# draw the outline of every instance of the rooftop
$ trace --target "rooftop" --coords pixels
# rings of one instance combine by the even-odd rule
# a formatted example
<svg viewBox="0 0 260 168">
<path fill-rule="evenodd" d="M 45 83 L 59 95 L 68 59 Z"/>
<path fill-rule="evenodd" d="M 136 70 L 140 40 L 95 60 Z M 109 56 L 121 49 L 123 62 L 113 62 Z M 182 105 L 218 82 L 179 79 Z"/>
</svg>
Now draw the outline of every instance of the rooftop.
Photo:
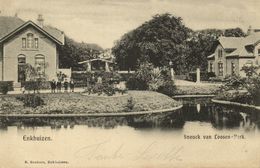
<svg viewBox="0 0 260 168">
<path fill-rule="evenodd" d="M 12 32 L 14 31 L 21 26 L 26 23 L 26 22 L 21 19 L 17 17 L 5 16 L 0 16 L 0 39 L 4 38 L 6 36 Z M 63 38 L 63 32 L 59 30 L 56 28 L 49 26 L 45 25 L 41 28 L 45 31 L 58 40 L 63 43 L 64 39 Z"/>
</svg>

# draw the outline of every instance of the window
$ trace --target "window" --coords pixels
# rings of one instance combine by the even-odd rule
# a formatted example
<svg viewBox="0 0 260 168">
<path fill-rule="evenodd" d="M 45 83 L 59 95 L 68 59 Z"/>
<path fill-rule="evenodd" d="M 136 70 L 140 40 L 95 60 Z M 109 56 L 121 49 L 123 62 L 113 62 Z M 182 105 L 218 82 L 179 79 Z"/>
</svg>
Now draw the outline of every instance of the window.
<svg viewBox="0 0 260 168">
<path fill-rule="evenodd" d="M 18 63 L 19 65 L 27 63 L 26 62 L 26 57 L 23 55 L 19 55 L 18 58 Z"/>
<path fill-rule="evenodd" d="M 18 82 L 21 82 L 26 80 L 25 66 L 26 64 L 26 56 L 24 55 L 18 55 Z"/>
<path fill-rule="evenodd" d="M 29 48 L 33 48 L 33 34 L 29 33 L 28 35 L 27 33 L 27 47 Z"/>
<path fill-rule="evenodd" d="M 258 55 L 260 55 L 260 49 L 258 49 Z"/>
<path fill-rule="evenodd" d="M 219 76 L 223 76 L 223 63 L 218 63 L 219 75 Z"/>
<path fill-rule="evenodd" d="M 22 48 L 26 48 L 26 38 L 22 38 Z"/>
<path fill-rule="evenodd" d="M 210 70 L 209 68 L 210 72 L 213 72 L 213 63 L 210 63 Z"/>
<path fill-rule="evenodd" d="M 45 57 L 42 55 L 36 55 L 35 58 L 35 64 L 36 70 L 39 76 L 39 77 L 43 77 L 45 73 Z"/>
<path fill-rule="evenodd" d="M 231 65 L 231 71 L 232 75 L 235 75 L 235 69 L 236 67 L 234 62 L 232 62 Z"/>
<path fill-rule="evenodd" d="M 35 46 L 34 44 L 35 48 L 38 48 L 38 38 L 35 38 L 34 40 L 35 42 Z"/>
<path fill-rule="evenodd" d="M 223 54 L 223 50 L 221 49 L 219 49 L 218 52 L 218 57 L 221 58 L 222 58 Z"/>
</svg>

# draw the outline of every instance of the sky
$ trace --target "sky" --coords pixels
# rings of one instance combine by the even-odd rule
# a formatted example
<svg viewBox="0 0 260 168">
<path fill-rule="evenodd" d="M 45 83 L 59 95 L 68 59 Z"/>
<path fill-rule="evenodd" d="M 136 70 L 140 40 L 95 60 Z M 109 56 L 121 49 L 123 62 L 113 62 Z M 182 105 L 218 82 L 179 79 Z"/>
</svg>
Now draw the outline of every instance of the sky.
<svg viewBox="0 0 260 168">
<path fill-rule="evenodd" d="M 195 30 L 210 28 L 217 28 L 222 29 L 240 27 L 245 31 L 246 31 L 250 24 L 253 28 L 260 28 L 260 0 L 127 0 L 44 0 L 0 0 L 0 15 L 9 16 L 14 16 L 16 12 L 20 18 L 26 21 L 29 20 L 36 21 L 38 14 L 42 14 L 44 18 L 44 24 L 53 26 L 65 32 L 65 34 L 79 42 L 96 43 L 105 48 L 109 48 L 113 46 L 115 41 L 120 39 L 121 36 L 131 30 L 136 28 L 146 21 L 150 20 L 154 15 L 158 14 L 169 13 L 182 18 L 185 25 Z"/>
</svg>

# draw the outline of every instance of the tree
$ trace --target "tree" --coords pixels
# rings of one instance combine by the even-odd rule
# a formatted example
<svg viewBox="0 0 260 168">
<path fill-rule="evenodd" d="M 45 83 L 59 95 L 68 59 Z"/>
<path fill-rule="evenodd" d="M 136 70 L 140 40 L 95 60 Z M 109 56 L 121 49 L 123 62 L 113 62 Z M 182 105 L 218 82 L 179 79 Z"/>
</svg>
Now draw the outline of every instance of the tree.
<svg viewBox="0 0 260 168">
<path fill-rule="evenodd" d="M 59 51 L 59 67 L 64 68 L 81 68 L 81 66 L 77 63 L 94 57 L 104 50 L 99 46 L 96 44 L 90 44 L 82 42 L 80 43 L 75 41 L 67 36 L 65 36 L 65 43 L 62 47 L 61 45 L 58 49 Z"/>
<path fill-rule="evenodd" d="M 186 49 L 186 41 L 188 38 L 191 30 L 184 25 L 180 17 L 176 17 L 167 13 L 160 15 L 155 15 L 150 21 L 146 22 L 139 27 L 131 31 L 126 34 L 118 41 L 112 49 L 112 53 L 114 54 L 117 63 L 120 69 L 128 70 L 129 69 L 136 69 L 138 66 L 138 62 L 143 62 L 147 61 L 152 63 L 156 67 L 160 66 L 169 65 L 169 62 L 172 61 L 175 72 L 179 73 L 184 71 L 187 66 L 185 63 Z"/>
<path fill-rule="evenodd" d="M 224 30 L 224 36 L 227 37 L 245 37 L 246 35 L 241 28 L 232 28 Z"/>
<path fill-rule="evenodd" d="M 217 29 L 204 29 L 206 30 L 201 30 L 193 32 L 191 36 L 191 37 L 187 43 L 188 45 L 188 55 L 185 60 L 189 66 L 188 67 L 188 71 L 193 71 L 197 68 L 199 68 L 203 71 L 205 71 L 207 68 L 207 56 L 213 53 L 216 45 L 215 41 L 216 42 L 218 38 L 218 37 L 222 35 L 222 31 Z"/>
<path fill-rule="evenodd" d="M 218 29 L 207 29 L 203 30 L 195 31 L 192 33 L 191 37 L 187 43 L 188 45 L 189 53 L 187 57 L 186 58 L 186 62 L 189 66 L 188 67 L 189 71 L 193 71 L 197 68 L 201 68 L 204 72 L 207 68 L 207 56 L 208 56 L 213 53 L 215 49 L 217 44 L 217 40 L 220 36 L 233 37 L 241 37 L 245 36 L 245 33 L 239 28 L 234 28 L 236 29 L 231 28 L 231 29 L 222 30 Z"/>
<path fill-rule="evenodd" d="M 250 66 L 246 65 L 242 67 L 241 71 L 244 71 L 247 77 L 250 78 L 253 76 L 255 76 L 259 74 L 257 72 L 260 67 L 258 66 L 252 65 Z"/>
</svg>

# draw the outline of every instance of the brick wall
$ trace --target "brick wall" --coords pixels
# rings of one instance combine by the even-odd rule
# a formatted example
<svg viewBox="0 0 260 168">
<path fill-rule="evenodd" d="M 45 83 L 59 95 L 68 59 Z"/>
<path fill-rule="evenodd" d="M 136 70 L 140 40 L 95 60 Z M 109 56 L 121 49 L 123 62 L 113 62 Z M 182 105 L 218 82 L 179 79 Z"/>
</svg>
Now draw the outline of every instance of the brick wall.
<svg viewBox="0 0 260 168">
<path fill-rule="evenodd" d="M 18 78 L 18 55 L 25 55 L 26 57 L 26 63 L 33 65 L 31 66 L 35 66 L 35 56 L 39 54 L 45 56 L 45 62 L 47 65 L 46 70 L 45 68 L 45 73 L 49 79 L 56 77 L 56 70 L 58 69 L 57 64 L 57 55 L 56 44 L 43 34 L 41 33 L 31 26 L 29 26 L 24 30 L 20 32 L 4 43 L 3 52 L 4 50 L 4 80 L 7 81 L 12 81 L 17 82 Z M 28 33 L 32 33 L 34 36 L 34 38 L 38 38 L 39 43 L 38 48 L 39 49 L 27 49 L 22 48 L 22 38 L 26 38 Z"/>
</svg>

